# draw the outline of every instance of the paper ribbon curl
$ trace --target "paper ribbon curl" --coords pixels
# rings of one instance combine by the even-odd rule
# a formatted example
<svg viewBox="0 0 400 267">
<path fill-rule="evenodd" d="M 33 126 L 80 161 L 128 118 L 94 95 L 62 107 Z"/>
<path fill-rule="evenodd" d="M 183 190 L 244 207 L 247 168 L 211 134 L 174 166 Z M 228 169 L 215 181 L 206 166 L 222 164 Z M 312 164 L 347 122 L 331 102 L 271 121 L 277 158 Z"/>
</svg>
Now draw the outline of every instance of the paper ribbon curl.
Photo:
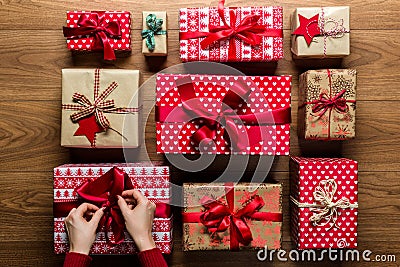
<svg viewBox="0 0 400 267">
<path fill-rule="evenodd" d="M 260 196 L 256 195 L 247 201 L 241 209 L 235 211 L 234 198 L 234 190 L 233 183 L 225 183 L 225 196 L 227 204 L 223 204 L 221 201 L 213 199 L 209 197 L 204 197 L 201 199 L 201 203 L 205 210 L 204 212 L 199 212 L 183 213 L 183 223 L 194 223 L 201 222 L 211 233 L 224 232 L 229 229 L 230 237 L 230 249 L 234 251 L 239 250 L 239 245 L 242 244 L 248 246 L 253 239 L 250 227 L 246 223 L 245 219 L 276 222 L 282 222 L 282 213 L 261 212 L 259 211 L 264 205 L 264 201 Z"/>
<path fill-rule="evenodd" d="M 156 121 L 171 123 L 182 122 L 187 123 L 194 120 L 201 121 L 200 126 L 190 137 L 197 147 L 202 142 L 210 143 L 217 135 L 219 131 L 226 141 L 229 141 L 233 151 L 238 152 L 244 151 L 247 147 L 263 141 L 263 134 L 257 126 L 270 125 L 277 125 L 290 123 L 291 119 L 291 107 L 275 109 L 269 112 L 250 113 L 238 115 L 237 110 L 246 105 L 246 100 L 251 92 L 251 88 L 243 80 L 239 79 L 234 83 L 221 100 L 214 99 L 209 103 L 210 105 L 206 107 L 200 98 L 196 97 L 194 85 L 189 75 L 178 78 L 176 81 L 178 92 L 181 98 L 182 103 L 179 107 L 163 106 L 156 106 Z M 248 128 L 243 126 L 254 126 Z M 213 106 L 212 110 L 209 106 Z"/>
<path fill-rule="evenodd" d="M 95 11 L 88 14 L 82 14 L 79 18 L 77 23 L 78 27 L 63 27 L 63 33 L 65 37 L 79 38 L 79 36 L 87 35 L 94 36 L 91 45 L 91 50 L 94 51 L 104 50 L 104 60 L 114 60 L 116 59 L 114 51 L 110 43 L 109 38 L 121 38 L 121 31 L 119 22 L 115 21 L 111 21 L 107 22 L 104 16 L 105 12 Z"/>
<path fill-rule="evenodd" d="M 314 226 L 321 226 L 323 227 L 329 224 L 328 231 L 333 227 L 339 228 L 336 223 L 338 217 L 338 213 L 337 209 L 358 208 L 358 203 L 350 203 L 349 199 L 345 197 L 340 198 L 339 200 L 335 202 L 334 199 L 337 189 L 337 185 L 334 179 L 321 180 L 319 184 L 313 191 L 314 202 L 313 204 L 305 203 L 299 203 L 296 199 L 291 196 L 291 200 L 294 204 L 300 208 L 309 208 L 313 214 L 309 217 L 310 222 L 312 222 Z"/>
<path fill-rule="evenodd" d="M 167 31 L 163 30 L 162 29 L 163 19 L 157 19 L 155 14 L 149 14 L 146 18 L 146 24 L 148 28 L 149 29 L 144 29 L 141 33 L 142 38 L 147 40 L 146 41 L 146 46 L 148 47 L 149 51 L 154 51 L 156 43 L 155 40 L 155 35 L 163 35 L 167 34 Z"/>
<path fill-rule="evenodd" d="M 228 18 L 225 15 L 225 0 L 219 0 L 218 7 L 218 13 L 223 25 L 217 26 L 209 25 L 209 32 L 180 32 L 180 40 L 186 40 L 206 37 L 200 42 L 200 46 L 204 50 L 213 43 L 224 40 L 229 40 L 229 53 L 234 55 L 236 50 L 234 42 L 234 38 L 237 38 L 245 43 L 253 46 L 261 44 L 263 36 L 268 37 L 283 37 L 283 33 L 281 29 L 268 28 L 258 23 L 261 17 L 258 15 L 247 15 L 237 24 L 236 14 L 234 10 L 229 10 L 229 19 L 230 23 L 226 22 Z"/>
</svg>

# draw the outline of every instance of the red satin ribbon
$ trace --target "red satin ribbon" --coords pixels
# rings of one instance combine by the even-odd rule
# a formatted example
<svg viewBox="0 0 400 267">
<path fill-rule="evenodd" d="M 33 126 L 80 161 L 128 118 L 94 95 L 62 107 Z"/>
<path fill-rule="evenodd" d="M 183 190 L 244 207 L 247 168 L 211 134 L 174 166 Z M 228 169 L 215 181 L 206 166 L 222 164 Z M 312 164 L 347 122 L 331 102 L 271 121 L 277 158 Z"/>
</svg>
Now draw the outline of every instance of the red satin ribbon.
<svg viewBox="0 0 400 267">
<path fill-rule="evenodd" d="M 209 45 L 218 41 L 229 39 L 229 49 L 228 53 L 233 56 L 236 56 L 235 37 L 243 42 L 253 46 L 258 45 L 262 42 L 262 36 L 273 37 L 283 37 L 283 33 L 281 29 L 268 28 L 265 26 L 257 24 L 260 18 L 260 15 L 248 15 L 241 20 L 236 27 L 236 14 L 234 10 L 229 10 L 230 20 L 230 24 L 227 23 L 227 19 L 224 12 L 224 0 L 220 0 L 218 4 L 218 13 L 223 23 L 223 26 L 217 26 L 209 25 L 209 32 L 180 32 L 180 39 L 184 40 L 207 37 L 200 42 L 202 50 L 206 49 Z"/>
<path fill-rule="evenodd" d="M 202 118 L 203 124 L 196 132 L 192 134 L 192 140 L 197 146 L 203 141 L 210 143 L 216 136 L 219 130 L 225 138 L 225 140 L 229 140 L 233 149 L 239 151 L 244 151 L 246 147 L 256 144 L 264 139 L 258 125 L 277 125 L 290 123 L 291 119 L 291 111 L 290 107 L 286 108 L 277 109 L 270 112 L 252 113 L 242 115 L 238 115 L 234 110 L 239 108 L 246 104 L 245 100 L 250 94 L 251 90 L 244 81 L 240 80 L 236 81 L 230 90 L 227 92 L 222 101 L 218 102 L 215 98 L 215 102 L 209 104 L 210 106 L 215 104 L 216 107 L 211 110 L 203 105 L 200 99 L 196 97 L 194 86 L 190 76 L 185 76 L 176 81 L 178 92 L 181 98 L 182 103 L 182 107 L 156 106 L 156 121 L 161 122 L 188 122 L 196 118 Z M 237 127 L 242 124 L 254 126 L 248 129 Z"/>
<path fill-rule="evenodd" d="M 55 217 L 63 217 L 67 216 L 70 210 L 77 207 L 82 202 L 88 202 L 94 204 L 100 208 L 104 208 L 104 214 L 99 224 L 99 229 L 104 226 L 106 231 L 111 227 L 115 241 L 111 239 L 110 243 L 114 244 L 118 244 L 124 241 L 124 233 L 125 223 L 118 204 L 118 200 L 117 196 L 122 194 L 123 191 L 134 188 L 128 175 L 122 170 L 116 167 L 114 167 L 95 180 L 88 180 L 76 189 L 76 191 L 81 198 L 81 201 L 55 202 L 53 208 Z M 170 206 L 165 203 L 157 203 L 156 208 L 155 217 L 168 218 L 170 214 Z M 106 238 L 108 236 L 106 232 Z"/>
<path fill-rule="evenodd" d="M 250 200 L 245 206 L 235 212 L 234 201 L 234 187 L 233 183 L 226 183 L 225 186 L 227 205 L 222 204 L 220 201 L 214 200 L 208 197 L 204 197 L 201 202 L 206 211 L 202 212 L 183 213 L 183 223 L 201 223 L 213 233 L 218 232 L 225 232 L 229 227 L 230 235 L 230 250 L 239 250 L 239 245 L 242 244 L 246 246 L 253 240 L 251 231 L 244 218 L 261 221 L 282 222 L 282 213 L 258 212 L 264 205 L 263 199 L 257 195 Z"/>
<path fill-rule="evenodd" d="M 104 50 L 104 60 L 114 60 L 116 59 L 114 51 L 109 41 L 109 38 L 121 38 L 121 32 L 119 23 L 116 21 L 112 21 L 106 22 L 105 20 L 104 11 L 93 11 L 87 16 L 86 14 L 82 14 L 79 19 L 77 23 L 79 27 L 73 28 L 67 27 L 63 27 L 63 32 L 65 37 L 78 37 L 84 35 L 89 35 L 93 36 L 93 40 L 91 44 L 91 50 L 95 51 L 99 51 Z"/>
<path fill-rule="evenodd" d="M 332 80 L 331 73 L 329 69 L 327 69 L 327 72 L 329 80 L 329 96 L 325 93 L 321 93 L 319 99 L 315 100 L 311 102 L 305 102 L 300 108 L 305 105 L 309 104 L 313 105 L 312 110 L 313 113 L 318 113 L 318 117 L 321 118 L 329 110 L 328 123 L 328 139 L 330 138 L 331 132 L 330 134 L 331 114 L 333 109 L 340 113 L 345 113 L 348 111 L 348 107 L 347 103 L 355 103 L 355 100 L 347 100 L 344 96 L 346 89 L 344 89 L 332 98 Z"/>
</svg>

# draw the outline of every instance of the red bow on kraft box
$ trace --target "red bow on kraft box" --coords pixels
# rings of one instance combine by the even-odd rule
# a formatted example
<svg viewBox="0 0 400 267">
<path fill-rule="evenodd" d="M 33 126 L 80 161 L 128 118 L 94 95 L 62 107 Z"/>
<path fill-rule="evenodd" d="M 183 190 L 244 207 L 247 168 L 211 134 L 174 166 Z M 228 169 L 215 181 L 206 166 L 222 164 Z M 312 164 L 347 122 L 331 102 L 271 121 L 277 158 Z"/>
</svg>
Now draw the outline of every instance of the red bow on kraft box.
<svg viewBox="0 0 400 267">
<path fill-rule="evenodd" d="M 283 57 L 282 40 L 283 35 L 282 28 L 282 7 L 249 7 L 227 8 L 224 7 L 225 0 L 220 0 L 217 8 L 184 8 L 180 10 L 180 53 L 182 61 L 194 61 L 198 60 L 217 61 L 264 61 L 277 60 Z M 193 51 L 196 46 L 199 51 Z M 191 23 L 194 21 L 198 23 Z"/>
<path fill-rule="evenodd" d="M 95 179 L 87 176 L 96 176 L 90 168 L 86 175 L 87 179 L 80 179 L 78 172 L 73 182 L 76 186 L 72 193 L 75 197 L 64 199 L 59 193 L 61 189 L 55 191 L 55 201 L 53 207 L 55 219 L 66 217 L 72 208 L 78 207 L 81 203 L 86 202 L 91 203 L 100 208 L 104 208 L 104 214 L 99 224 L 98 232 L 104 232 L 103 237 L 108 249 L 112 250 L 116 246 L 125 244 L 126 245 L 133 244 L 130 237 L 126 241 L 125 223 L 118 204 L 118 200 L 117 196 L 122 194 L 123 191 L 137 188 L 143 192 L 143 188 L 138 188 L 138 180 L 133 185 L 133 181 L 124 170 L 115 166 Z M 153 227 L 153 234 L 157 241 L 159 233 L 154 233 L 155 230 L 161 234 L 166 234 L 162 232 L 167 231 L 171 222 L 171 214 L 169 205 L 167 204 L 168 198 L 164 191 L 164 196 L 160 195 L 163 201 L 151 200 L 156 203 L 155 220 Z M 67 179 L 60 179 L 55 177 L 55 190 L 58 185 L 63 185 L 68 188 L 68 183 L 72 183 Z M 163 175 L 158 175 L 158 170 L 154 169 L 151 171 L 153 175 L 147 175 L 149 182 L 151 182 L 151 176 L 155 178 Z M 160 190 L 155 188 L 150 199 Z M 104 254 L 94 249 L 91 253 L 100 254 Z M 163 183 L 160 179 L 157 184 L 163 187 Z M 86 171 L 84 167 L 79 169 L 81 173 Z M 75 175 L 66 173 L 66 177 Z M 97 237 L 95 242 L 101 242 Z M 64 169 L 63 165 L 57 169 Z M 164 223 L 162 227 L 156 225 Z M 144 168 L 141 170 L 147 172 Z"/>
<path fill-rule="evenodd" d="M 92 12 L 67 12 L 67 27 L 63 27 L 63 35 L 69 39 L 67 41 L 69 50 L 79 50 L 104 51 L 104 60 L 116 60 L 114 50 L 125 50 L 130 51 L 130 38 L 130 25 L 131 21 L 129 12 L 90 11 Z"/>
<path fill-rule="evenodd" d="M 235 191 L 233 183 L 224 183 L 226 204 L 221 201 L 205 196 L 201 200 L 201 204 L 204 209 L 202 212 L 183 212 L 183 224 L 200 223 L 206 227 L 211 235 L 229 230 L 229 244 L 230 250 L 236 251 L 239 250 L 240 246 L 249 246 L 253 238 L 252 232 L 248 222 L 250 221 L 282 222 L 282 212 L 262 212 L 260 211 L 265 205 L 263 198 L 259 195 L 255 193 L 246 200 L 241 207 L 235 207 Z"/>
<path fill-rule="evenodd" d="M 192 81 L 192 76 L 169 76 L 159 75 L 157 93 L 156 117 L 157 125 L 157 151 L 165 153 L 190 153 L 194 151 L 200 151 L 201 147 L 211 153 L 252 153 L 251 147 L 261 154 L 269 152 L 273 154 L 273 150 L 268 152 L 267 146 L 273 147 L 274 142 L 277 146 L 285 147 L 289 145 L 288 141 L 282 142 L 290 133 L 286 129 L 282 139 L 277 140 L 276 134 L 283 133 L 277 126 L 285 128 L 291 121 L 290 104 L 290 78 L 286 77 L 258 77 L 252 82 L 252 78 L 233 76 L 224 77 L 218 76 L 195 76 Z M 279 93 L 282 98 L 276 99 L 268 96 L 278 95 L 271 88 L 278 83 L 274 81 L 282 80 L 278 91 L 283 91 L 284 85 L 288 91 Z M 257 91 L 256 84 L 270 93 Z M 275 147 L 275 154 L 281 154 L 286 148 L 279 150 Z M 232 149 L 226 149 L 225 145 L 229 145 Z M 263 141 L 264 147 L 260 149 L 260 145 Z M 260 103 L 254 103 L 256 99 L 255 95 Z M 282 102 L 278 106 L 276 102 Z M 165 79 L 169 86 L 164 83 Z M 207 78 L 211 78 L 209 83 Z M 176 146 L 171 146 L 172 142 Z"/>
</svg>

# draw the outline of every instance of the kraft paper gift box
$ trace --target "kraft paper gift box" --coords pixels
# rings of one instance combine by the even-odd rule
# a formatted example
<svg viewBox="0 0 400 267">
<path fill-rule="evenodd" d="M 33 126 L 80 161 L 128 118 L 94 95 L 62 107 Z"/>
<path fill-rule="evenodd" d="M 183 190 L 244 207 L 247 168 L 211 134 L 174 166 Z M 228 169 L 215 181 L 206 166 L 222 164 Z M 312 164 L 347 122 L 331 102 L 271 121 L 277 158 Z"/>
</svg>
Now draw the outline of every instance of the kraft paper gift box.
<svg viewBox="0 0 400 267">
<path fill-rule="evenodd" d="M 299 90 L 299 97 L 298 130 L 299 137 L 304 139 L 325 140 L 342 140 L 354 138 L 356 134 L 355 129 L 356 118 L 355 114 L 356 106 L 356 70 L 350 69 L 330 69 L 326 70 L 310 70 L 300 75 Z"/>
<path fill-rule="evenodd" d="M 283 58 L 283 14 L 282 7 L 274 6 L 250 7 L 224 7 L 224 1 L 219 0 L 218 7 L 186 8 L 181 8 L 179 15 L 180 37 L 180 57 L 183 62 L 192 61 L 245 62 L 276 61 Z"/>
<path fill-rule="evenodd" d="M 291 229 L 291 233 L 292 239 L 297 249 L 316 249 L 339 248 L 357 248 L 357 242 L 358 194 L 358 163 L 353 160 L 342 158 L 310 158 L 292 157 L 290 161 Z"/>
<path fill-rule="evenodd" d="M 167 24 L 167 13 L 164 11 L 153 12 L 147 11 L 143 11 L 142 14 L 143 14 L 142 47 L 142 53 L 146 56 L 167 56 L 168 52 Z"/>
<path fill-rule="evenodd" d="M 67 46 L 69 50 L 82 51 L 103 51 L 105 60 L 114 60 L 116 59 L 114 51 L 131 51 L 131 13 L 124 11 L 67 11 L 67 27 L 63 28 L 64 37 L 67 37 Z"/>
<path fill-rule="evenodd" d="M 217 154 L 288 155 L 290 147 L 290 122 L 291 118 L 290 104 L 291 76 L 243 76 L 158 74 L 157 78 L 156 97 L 156 125 L 157 153 L 172 153 L 193 154 L 202 153 Z"/>
<path fill-rule="evenodd" d="M 343 57 L 350 54 L 350 7 L 346 6 L 340 6 L 336 7 L 296 8 L 291 18 L 291 28 L 292 32 L 291 41 L 291 49 L 295 57 L 314 58 L 320 58 Z"/>
<path fill-rule="evenodd" d="M 61 145 L 66 147 L 95 148 L 135 148 L 140 145 L 141 137 L 141 123 L 140 119 L 141 105 L 141 99 L 139 89 L 139 70 L 111 69 L 62 69 L 62 105 L 61 136 Z"/>
<path fill-rule="evenodd" d="M 168 204 L 170 199 L 169 167 L 163 166 L 154 166 L 149 163 L 129 163 L 127 164 L 68 164 L 60 166 L 54 169 L 54 250 L 56 254 L 66 253 L 69 249 L 68 236 L 64 224 L 64 220 L 70 210 L 84 202 L 88 202 L 100 207 L 105 207 L 105 211 L 96 233 L 96 237 L 89 254 L 133 254 L 138 252 L 133 240 L 125 228 L 125 224 L 117 204 L 117 196 L 124 190 L 136 188 L 157 206 L 153 223 L 152 235 L 156 245 L 163 253 L 170 254 L 172 247 L 172 215 Z"/>
<path fill-rule="evenodd" d="M 183 225 L 183 247 L 184 251 L 195 250 L 237 250 L 263 248 L 266 246 L 270 249 L 280 249 L 281 245 L 282 212 L 281 199 L 282 188 L 280 184 L 261 184 L 239 183 L 234 185 L 233 183 L 191 184 L 183 184 L 184 206 L 182 215 Z"/>
</svg>

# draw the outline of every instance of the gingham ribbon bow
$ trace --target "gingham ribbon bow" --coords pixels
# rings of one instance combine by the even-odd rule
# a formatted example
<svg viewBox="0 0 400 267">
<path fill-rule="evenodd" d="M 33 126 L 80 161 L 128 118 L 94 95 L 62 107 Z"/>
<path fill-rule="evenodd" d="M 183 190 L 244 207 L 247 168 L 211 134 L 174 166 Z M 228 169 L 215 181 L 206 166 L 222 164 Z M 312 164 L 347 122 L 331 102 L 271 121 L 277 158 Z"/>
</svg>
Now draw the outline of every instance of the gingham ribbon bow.
<svg viewBox="0 0 400 267">
<path fill-rule="evenodd" d="M 98 96 L 95 95 L 94 101 L 92 104 L 86 96 L 80 93 L 74 93 L 72 98 L 74 102 L 78 103 L 78 105 L 69 105 L 68 109 L 77 108 L 73 110 L 78 110 L 78 112 L 74 113 L 70 116 L 72 121 L 75 122 L 94 113 L 97 121 L 102 128 L 107 129 L 110 127 L 110 123 L 103 112 L 110 112 L 117 111 L 114 104 L 114 100 L 105 100 L 118 85 L 116 82 L 112 82 L 105 91 L 104 91 Z"/>
</svg>

